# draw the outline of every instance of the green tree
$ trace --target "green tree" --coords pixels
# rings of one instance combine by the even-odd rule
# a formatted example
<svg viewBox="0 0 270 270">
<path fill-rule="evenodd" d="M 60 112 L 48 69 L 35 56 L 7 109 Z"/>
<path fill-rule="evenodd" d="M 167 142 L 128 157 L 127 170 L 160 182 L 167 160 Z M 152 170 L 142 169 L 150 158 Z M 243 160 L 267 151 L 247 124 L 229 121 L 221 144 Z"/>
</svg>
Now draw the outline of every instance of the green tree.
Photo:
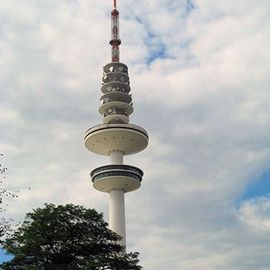
<svg viewBox="0 0 270 270">
<path fill-rule="evenodd" d="M 38 208 L 31 213 L 27 214 L 25 220 L 19 228 L 10 236 L 5 239 L 3 246 L 7 252 L 15 257 L 10 261 L 0 265 L 0 269 L 9 270 L 94 270 L 103 270 L 107 269 L 114 270 L 118 269 L 125 270 L 140 270 L 141 266 L 138 265 L 138 253 L 125 253 L 123 247 L 117 243 L 122 238 L 107 228 L 107 224 L 103 219 L 103 215 L 98 213 L 93 209 L 89 209 L 71 204 L 56 206 L 52 204 L 45 204 L 44 208 Z"/>
<path fill-rule="evenodd" d="M 0 154 L 1 159 L 0 164 L 0 213 L 4 213 L 2 212 L 6 211 L 7 205 L 8 207 L 7 201 L 12 198 L 18 197 L 16 193 L 10 190 L 11 189 L 7 187 L 6 182 L 6 177 L 7 168 L 3 165 L 3 161 L 2 160 L 3 155 L 1 152 Z M 12 221 L 12 220 L 1 217 L 0 220 L 0 243 L 3 236 L 8 232 L 10 228 L 10 224 Z"/>
</svg>

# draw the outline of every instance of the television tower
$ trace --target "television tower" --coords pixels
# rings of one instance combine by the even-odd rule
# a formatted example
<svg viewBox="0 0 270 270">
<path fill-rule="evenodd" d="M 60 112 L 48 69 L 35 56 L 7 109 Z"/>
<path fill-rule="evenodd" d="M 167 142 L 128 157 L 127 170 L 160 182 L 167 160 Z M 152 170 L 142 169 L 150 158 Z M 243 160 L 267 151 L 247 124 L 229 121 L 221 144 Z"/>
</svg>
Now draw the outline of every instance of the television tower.
<svg viewBox="0 0 270 270">
<path fill-rule="evenodd" d="M 143 175 L 143 171 L 136 167 L 129 165 L 123 164 L 123 156 L 137 153 L 145 149 L 148 144 L 148 134 L 142 127 L 129 123 L 129 117 L 133 112 L 133 107 L 132 98 L 130 92 L 130 85 L 127 66 L 120 62 L 120 56 L 119 47 L 121 43 L 119 36 L 119 12 L 116 5 L 116 0 L 113 0 L 113 8 L 111 14 L 111 38 L 110 42 L 112 49 L 112 61 L 103 67 L 103 74 L 101 91 L 102 95 L 100 99 L 99 113 L 103 116 L 103 123 L 95 126 L 86 131 L 85 139 L 85 145 L 88 150 L 97 154 L 110 157 L 110 164 L 99 167 L 93 170 L 90 174 L 94 188 L 99 191 L 109 193 L 109 228 L 122 237 L 120 244 L 126 247 L 125 216 L 125 193 L 133 191 L 140 187 Z"/>
</svg>

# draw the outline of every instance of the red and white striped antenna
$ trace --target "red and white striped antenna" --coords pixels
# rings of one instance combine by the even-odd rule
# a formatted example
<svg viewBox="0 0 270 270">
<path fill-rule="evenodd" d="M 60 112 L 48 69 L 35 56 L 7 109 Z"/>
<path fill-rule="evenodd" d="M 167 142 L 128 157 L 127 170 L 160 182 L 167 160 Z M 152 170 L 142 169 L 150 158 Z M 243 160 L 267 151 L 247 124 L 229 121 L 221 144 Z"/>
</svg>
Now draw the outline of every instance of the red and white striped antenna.
<svg viewBox="0 0 270 270">
<path fill-rule="evenodd" d="M 121 43 L 121 41 L 119 35 L 119 12 L 116 7 L 116 0 L 113 0 L 113 9 L 111 13 L 111 39 L 110 43 L 112 47 L 112 62 L 119 62 L 120 60 L 120 55 L 119 46 Z"/>
</svg>

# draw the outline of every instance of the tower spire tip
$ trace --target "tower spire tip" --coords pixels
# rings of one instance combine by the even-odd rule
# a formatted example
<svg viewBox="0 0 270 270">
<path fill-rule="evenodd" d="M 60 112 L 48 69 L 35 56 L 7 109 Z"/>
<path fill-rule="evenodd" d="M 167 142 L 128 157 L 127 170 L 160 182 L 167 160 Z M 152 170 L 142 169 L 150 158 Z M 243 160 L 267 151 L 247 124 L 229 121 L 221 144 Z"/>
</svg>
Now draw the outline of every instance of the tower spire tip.
<svg viewBox="0 0 270 270">
<path fill-rule="evenodd" d="M 117 0 L 113 0 L 113 9 L 111 13 L 111 38 L 112 36 L 110 43 L 112 47 L 112 62 L 119 62 L 120 54 L 119 50 L 119 46 L 121 43 L 121 41 L 119 37 L 119 12 L 116 8 L 116 4 Z"/>
</svg>

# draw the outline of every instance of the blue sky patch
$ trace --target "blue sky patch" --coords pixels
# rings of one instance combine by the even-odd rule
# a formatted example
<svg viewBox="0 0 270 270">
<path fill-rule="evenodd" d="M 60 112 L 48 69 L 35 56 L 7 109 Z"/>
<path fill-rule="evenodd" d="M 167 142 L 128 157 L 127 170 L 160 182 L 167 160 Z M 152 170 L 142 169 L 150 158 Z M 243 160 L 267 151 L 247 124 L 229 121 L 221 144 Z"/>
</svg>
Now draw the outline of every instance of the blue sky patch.
<svg viewBox="0 0 270 270">
<path fill-rule="evenodd" d="M 12 256 L 6 254 L 6 252 L 2 249 L 0 249 L 0 263 L 2 263 L 8 261 L 12 259 Z"/>
<path fill-rule="evenodd" d="M 186 10 L 187 12 L 191 12 L 195 7 L 191 0 L 187 0 L 186 5 Z"/>
<path fill-rule="evenodd" d="M 147 63 L 148 65 L 151 64 L 154 60 L 159 59 L 166 58 L 166 49 L 164 45 L 163 44 L 159 44 L 155 50 L 151 51 L 151 52 L 147 58 Z"/>
<path fill-rule="evenodd" d="M 149 50 L 149 54 L 146 60 L 146 62 L 148 65 L 150 64 L 157 59 L 162 59 L 167 57 L 167 51 L 165 46 L 162 42 L 156 35 L 149 31 L 146 40 L 145 38 L 145 42 Z"/>
<path fill-rule="evenodd" d="M 255 198 L 262 197 L 270 196 L 270 170 L 268 171 L 266 171 L 258 180 L 258 181 L 251 183 L 246 189 L 243 195 L 240 199 L 240 201 L 247 200 Z"/>
<path fill-rule="evenodd" d="M 147 32 L 147 34 L 144 41 L 146 45 L 149 50 L 149 54 L 146 60 L 147 65 L 149 65 L 154 61 L 157 59 L 162 59 L 167 57 L 167 51 L 165 46 L 158 36 L 152 31 L 151 30 L 149 25 L 139 17 L 135 17 L 135 20 L 141 24 L 143 25 Z"/>
</svg>

